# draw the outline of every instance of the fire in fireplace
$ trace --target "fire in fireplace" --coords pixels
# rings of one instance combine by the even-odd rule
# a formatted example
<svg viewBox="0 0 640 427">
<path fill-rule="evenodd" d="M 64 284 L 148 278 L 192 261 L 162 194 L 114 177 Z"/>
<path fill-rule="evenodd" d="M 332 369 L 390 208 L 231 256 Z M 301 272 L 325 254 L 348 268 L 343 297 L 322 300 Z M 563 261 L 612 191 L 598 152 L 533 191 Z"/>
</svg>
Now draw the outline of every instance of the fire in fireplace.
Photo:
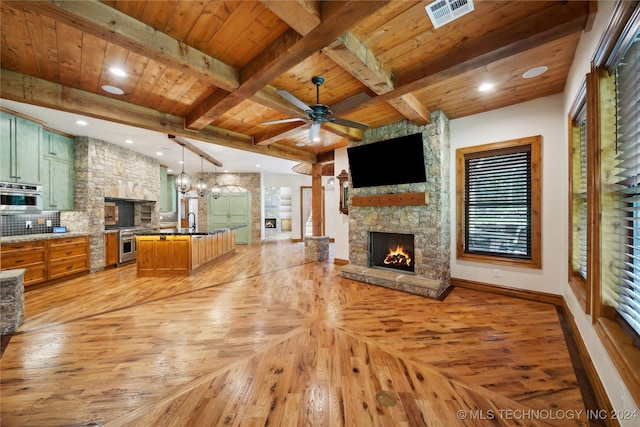
<svg viewBox="0 0 640 427">
<path fill-rule="evenodd" d="M 277 222 L 276 223 L 277 219 L 275 218 L 266 218 L 265 221 L 265 228 L 276 228 Z"/>
<path fill-rule="evenodd" d="M 395 269 L 403 271 L 414 272 L 414 234 L 375 232 L 370 232 L 369 237 L 369 267 L 375 267 Z"/>
</svg>

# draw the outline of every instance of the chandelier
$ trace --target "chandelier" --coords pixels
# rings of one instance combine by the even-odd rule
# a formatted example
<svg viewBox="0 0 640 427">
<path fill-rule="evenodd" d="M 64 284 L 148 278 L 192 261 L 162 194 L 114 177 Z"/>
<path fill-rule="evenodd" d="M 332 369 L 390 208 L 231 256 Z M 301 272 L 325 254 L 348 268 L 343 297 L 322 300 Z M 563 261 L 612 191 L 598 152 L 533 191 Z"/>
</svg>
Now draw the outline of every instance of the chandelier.
<svg viewBox="0 0 640 427">
<path fill-rule="evenodd" d="M 175 186 L 176 190 L 181 192 L 183 195 L 190 191 L 192 187 L 192 180 L 191 176 L 185 173 L 184 168 L 184 144 L 179 144 L 182 145 L 182 171 L 176 178 L 175 182 Z"/>
<path fill-rule="evenodd" d="M 215 168 L 214 179 L 214 185 L 211 189 L 211 195 L 214 199 L 218 199 L 220 197 L 221 193 L 221 189 L 217 184 L 217 167 Z"/>
<path fill-rule="evenodd" d="M 204 197 L 208 194 L 208 190 L 207 185 L 204 179 L 203 164 L 203 155 L 201 155 L 201 170 L 200 177 L 196 183 L 195 186 L 197 193 L 200 197 Z"/>
</svg>

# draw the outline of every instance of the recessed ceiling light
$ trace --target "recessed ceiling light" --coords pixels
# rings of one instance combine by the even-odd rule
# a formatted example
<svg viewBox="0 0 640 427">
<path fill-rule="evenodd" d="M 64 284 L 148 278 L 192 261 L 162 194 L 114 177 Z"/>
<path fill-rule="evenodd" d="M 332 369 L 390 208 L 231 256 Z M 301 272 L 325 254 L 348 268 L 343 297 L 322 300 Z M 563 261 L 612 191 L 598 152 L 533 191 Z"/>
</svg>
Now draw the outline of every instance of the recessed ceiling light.
<svg viewBox="0 0 640 427">
<path fill-rule="evenodd" d="M 256 167 L 259 168 L 260 168 L 260 164 L 256 164 Z"/>
<path fill-rule="evenodd" d="M 494 85 L 490 83 L 485 83 L 481 85 L 480 85 L 478 89 L 479 91 L 484 92 L 488 91 L 494 88 Z"/>
<path fill-rule="evenodd" d="M 544 73 L 548 70 L 548 67 L 544 66 L 540 66 L 529 70 L 525 72 L 522 76 L 524 79 L 533 78 L 539 76 Z"/>
<path fill-rule="evenodd" d="M 167 169 L 167 172 L 171 173 L 172 171 L 172 169 Z"/>
<path fill-rule="evenodd" d="M 125 92 L 121 89 L 117 87 L 109 85 L 104 85 L 100 87 L 106 92 L 116 95 L 123 95 L 124 93 Z"/>
<path fill-rule="evenodd" d="M 86 121 L 79 119 L 75 121 L 76 124 L 80 126 L 86 126 L 89 124 Z"/>
<path fill-rule="evenodd" d="M 161 152 L 157 152 L 156 155 L 161 156 L 164 154 Z"/>
<path fill-rule="evenodd" d="M 120 77 L 126 77 L 127 75 L 127 74 L 123 69 L 116 67 L 112 67 L 108 70 L 113 74 Z"/>
<path fill-rule="evenodd" d="M 125 143 L 129 144 L 133 144 L 133 140 L 129 139 L 127 139 L 126 138 Z"/>
</svg>

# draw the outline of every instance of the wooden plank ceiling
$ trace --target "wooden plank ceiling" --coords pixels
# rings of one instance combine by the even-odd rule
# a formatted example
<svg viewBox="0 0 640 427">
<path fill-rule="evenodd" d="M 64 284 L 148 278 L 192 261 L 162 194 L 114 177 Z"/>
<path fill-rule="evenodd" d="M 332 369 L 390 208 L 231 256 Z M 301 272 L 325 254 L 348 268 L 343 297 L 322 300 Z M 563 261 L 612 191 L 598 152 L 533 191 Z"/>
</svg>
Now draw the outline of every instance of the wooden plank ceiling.
<svg viewBox="0 0 640 427">
<path fill-rule="evenodd" d="M 582 31 L 587 28 L 595 10 L 595 1 L 475 1 L 475 11 L 435 30 L 425 10 L 426 1 L 278 1 L 83 1 L 2 1 L 1 6 L 1 94 L 2 98 L 88 115 L 130 125 L 313 164 L 319 155 L 363 137 L 363 130 L 323 122 L 318 143 L 309 140 L 309 124 L 303 121 L 264 126 L 263 122 L 307 116 L 275 91 L 282 88 L 308 105 L 316 104 L 316 87 L 311 82 L 312 76 L 324 76 L 325 82 L 320 88 L 320 102 L 333 108 L 335 116 L 377 127 L 405 119 L 417 124 L 429 123 L 430 111 L 441 110 L 452 119 L 510 105 L 561 92 Z M 538 66 L 548 66 L 548 71 L 538 78 L 522 79 L 523 72 Z M 481 94 L 476 88 L 487 80 L 497 85 L 494 91 Z M 102 89 L 105 84 L 122 89 L 123 95 L 113 95 Z M 126 71 L 127 77 L 114 76 L 108 69 L 118 66 Z"/>
</svg>

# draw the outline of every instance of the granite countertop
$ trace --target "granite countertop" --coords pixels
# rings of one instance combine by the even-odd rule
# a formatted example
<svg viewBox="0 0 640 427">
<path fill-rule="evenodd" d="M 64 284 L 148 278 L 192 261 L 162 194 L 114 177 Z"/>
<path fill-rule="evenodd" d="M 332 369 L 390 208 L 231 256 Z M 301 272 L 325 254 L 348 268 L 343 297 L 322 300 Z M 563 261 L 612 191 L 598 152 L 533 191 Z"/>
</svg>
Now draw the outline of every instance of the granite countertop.
<svg viewBox="0 0 640 427">
<path fill-rule="evenodd" d="M 168 235 L 176 236 L 179 235 L 193 236 L 204 235 L 209 235 L 221 233 L 227 231 L 234 230 L 239 228 L 246 227 L 243 225 L 241 226 L 237 226 L 226 228 L 212 230 L 204 232 L 199 232 L 194 230 L 190 228 L 180 228 L 166 229 L 152 230 L 137 232 L 136 235 L 145 236 Z"/>
<path fill-rule="evenodd" d="M 10 243 L 27 242 L 41 240 L 47 240 L 63 238 L 70 237 L 85 236 L 89 236 L 91 233 L 81 232 L 67 232 L 65 233 L 48 233 L 34 234 L 14 236 L 4 236 L 0 238 L 0 243 Z"/>
<path fill-rule="evenodd" d="M 106 229 L 105 231 L 104 229 L 104 234 L 108 234 L 117 233 L 120 231 L 117 229 Z"/>
</svg>

